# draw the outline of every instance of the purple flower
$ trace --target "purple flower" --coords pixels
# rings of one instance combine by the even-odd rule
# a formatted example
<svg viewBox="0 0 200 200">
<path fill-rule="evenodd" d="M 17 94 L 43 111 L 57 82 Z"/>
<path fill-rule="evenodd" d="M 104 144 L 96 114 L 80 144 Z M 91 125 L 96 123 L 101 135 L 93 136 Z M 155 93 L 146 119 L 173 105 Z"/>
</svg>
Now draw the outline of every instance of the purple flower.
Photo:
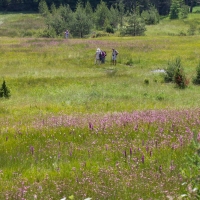
<svg viewBox="0 0 200 200">
<path fill-rule="evenodd" d="M 200 131 L 197 136 L 197 141 L 200 142 Z"/>
<path fill-rule="evenodd" d="M 32 156 L 34 153 L 34 147 L 32 146 L 31 145 L 30 149 Z"/>
<path fill-rule="evenodd" d="M 89 122 L 89 129 L 92 130 L 93 130 L 93 126 L 91 122 Z"/>
<path fill-rule="evenodd" d="M 142 157 L 142 163 L 144 163 L 144 154 Z"/>
<path fill-rule="evenodd" d="M 132 155 L 132 148 L 130 148 L 130 155 Z"/>
</svg>

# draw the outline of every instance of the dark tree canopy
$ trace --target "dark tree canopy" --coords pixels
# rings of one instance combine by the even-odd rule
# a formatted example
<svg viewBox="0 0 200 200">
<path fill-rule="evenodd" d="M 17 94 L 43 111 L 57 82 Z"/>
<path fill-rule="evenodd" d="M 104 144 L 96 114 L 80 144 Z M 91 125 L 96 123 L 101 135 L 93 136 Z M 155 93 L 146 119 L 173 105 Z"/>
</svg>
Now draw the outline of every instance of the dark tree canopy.
<svg viewBox="0 0 200 200">
<path fill-rule="evenodd" d="M 169 14 L 170 7 L 172 1 L 170 0 L 103 0 L 109 8 L 112 6 L 117 5 L 115 4 L 121 2 L 125 5 L 125 10 L 128 11 L 134 10 L 137 8 L 141 12 L 144 10 L 148 9 L 149 6 L 152 5 L 157 9 L 160 15 L 164 15 Z M 39 3 L 42 0 L 0 0 L 0 10 L 3 11 L 38 11 L 38 7 Z M 101 0 L 50 0 L 46 0 L 46 2 L 49 7 L 49 9 L 53 3 L 57 8 L 61 5 L 66 5 L 68 4 L 73 11 L 76 7 L 78 1 L 82 2 L 84 6 L 86 5 L 87 1 L 88 1 L 91 5 L 94 11 L 95 10 L 97 5 L 100 4 Z M 185 0 L 186 5 L 190 5 L 190 10 L 192 10 L 192 7 L 196 5 L 197 0 Z"/>
</svg>

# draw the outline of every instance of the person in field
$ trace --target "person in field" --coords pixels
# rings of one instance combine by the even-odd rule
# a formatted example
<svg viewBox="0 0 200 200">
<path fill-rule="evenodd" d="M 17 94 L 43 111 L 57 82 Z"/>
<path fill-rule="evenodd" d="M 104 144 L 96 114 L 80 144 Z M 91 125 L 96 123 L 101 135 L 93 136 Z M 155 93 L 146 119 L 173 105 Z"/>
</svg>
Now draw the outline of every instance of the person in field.
<svg viewBox="0 0 200 200">
<path fill-rule="evenodd" d="M 107 55 L 105 51 L 101 51 L 101 55 L 100 53 L 101 56 L 100 61 L 101 59 L 101 63 L 105 63 L 105 58 Z"/>
<path fill-rule="evenodd" d="M 65 38 L 68 39 L 69 37 L 69 31 L 67 29 L 65 32 Z"/>
<path fill-rule="evenodd" d="M 116 65 L 117 56 L 119 53 L 116 49 L 112 49 L 112 64 L 115 65 Z"/>
<path fill-rule="evenodd" d="M 101 59 L 101 54 L 100 56 L 101 52 L 100 48 L 97 48 L 95 55 L 95 64 L 99 64 L 98 65 L 101 63 L 100 57 Z"/>
</svg>

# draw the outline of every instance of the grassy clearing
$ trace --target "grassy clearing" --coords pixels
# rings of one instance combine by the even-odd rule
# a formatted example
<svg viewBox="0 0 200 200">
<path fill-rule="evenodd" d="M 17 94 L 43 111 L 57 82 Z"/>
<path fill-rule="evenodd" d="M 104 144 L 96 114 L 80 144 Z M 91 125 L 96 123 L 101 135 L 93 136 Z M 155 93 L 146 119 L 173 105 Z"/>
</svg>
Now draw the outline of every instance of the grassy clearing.
<svg viewBox="0 0 200 200">
<path fill-rule="evenodd" d="M 89 113 L 138 110 L 143 109 L 182 108 L 198 107 L 199 103 L 199 97 L 198 86 L 190 84 L 188 89 L 184 90 L 175 89 L 173 84 L 164 84 L 162 76 L 158 73 L 151 72 L 157 69 L 164 69 L 167 65 L 168 61 L 172 60 L 180 56 L 187 75 L 190 81 L 195 74 L 197 65 L 199 60 L 199 45 L 195 42 L 199 40 L 199 36 L 188 37 L 179 37 L 161 36 L 159 37 L 147 37 L 127 38 L 117 41 L 116 38 L 104 38 L 104 40 L 92 39 L 78 40 L 80 39 L 74 39 L 67 41 L 60 39 L 15 39 L 1 38 L 1 66 L 0 71 L 1 77 L 5 79 L 12 92 L 12 97 L 8 100 L 1 100 L 2 104 L 2 108 L 12 115 L 19 113 L 26 116 L 35 106 L 40 108 L 40 112 L 44 113 L 53 112 L 65 112 L 69 114 L 76 112 Z M 94 51 L 98 47 L 106 50 L 108 54 L 106 64 L 98 66 L 94 65 Z M 120 53 L 118 59 L 118 63 L 116 67 L 110 64 L 111 50 L 113 46 L 117 48 Z M 149 79 L 150 85 L 143 84 L 145 79 Z M 132 59 L 132 65 L 125 64 Z M 113 69 L 116 73 L 112 76 Z M 33 113 L 38 112 L 37 108 Z"/>
<path fill-rule="evenodd" d="M 43 17 L 36 13 L 0 13 L 0 34 L 1 36 L 14 37 L 29 37 L 37 34 L 38 31 L 43 29 L 45 28 L 44 19 Z"/>
<path fill-rule="evenodd" d="M 0 37 L 0 78 L 4 78 L 11 91 L 11 99 L 0 99 L 0 199 L 60 199 L 66 197 L 66 199 L 84 199 L 88 197 L 95 199 L 177 199 L 183 194 L 187 194 L 188 199 L 197 199 L 196 193 L 189 190 L 191 181 L 181 173 L 181 169 L 186 169 L 185 154 L 194 155 L 189 145 L 194 135 L 199 133 L 199 106 L 200 100 L 199 87 L 194 85 L 190 82 L 189 87 L 183 90 L 178 89 L 172 84 L 167 84 L 163 82 L 162 74 L 153 72 L 158 69 L 164 69 L 169 61 L 180 57 L 187 76 L 190 80 L 195 75 L 200 53 L 200 35 L 178 37 L 171 34 L 162 35 L 148 34 L 142 37 L 108 37 L 92 39 L 53 39 L 6 37 Z M 102 65 L 94 65 L 94 58 L 95 50 L 99 47 L 107 52 L 106 64 Z M 111 50 L 114 46 L 119 52 L 117 67 L 110 64 Z M 145 79 L 150 83 L 145 85 Z M 167 23 L 167 19 L 162 23 Z M 152 32 L 156 32 L 156 27 Z"/>
</svg>

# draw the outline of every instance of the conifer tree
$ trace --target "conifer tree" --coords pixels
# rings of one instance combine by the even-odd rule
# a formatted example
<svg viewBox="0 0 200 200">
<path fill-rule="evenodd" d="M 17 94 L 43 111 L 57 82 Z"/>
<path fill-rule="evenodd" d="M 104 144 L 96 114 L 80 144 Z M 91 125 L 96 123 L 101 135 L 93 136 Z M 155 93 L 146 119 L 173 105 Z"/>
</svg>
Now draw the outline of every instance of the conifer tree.
<svg viewBox="0 0 200 200">
<path fill-rule="evenodd" d="M 120 26 L 123 27 L 123 22 L 125 14 L 125 6 L 123 2 L 123 0 L 120 0 L 118 4 L 118 5 L 119 14 Z"/>
<path fill-rule="evenodd" d="M 127 24 L 128 24 L 125 29 L 126 30 L 122 30 L 126 32 L 123 34 L 127 35 L 130 35 L 135 36 L 144 35 L 144 33 L 146 30 L 145 24 L 142 18 L 136 14 L 131 14 L 129 17 Z"/>
<path fill-rule="evenodd" d="M 200 60 L 196 68 L 196 77 L 194 77 L 192 81 L 194 83 L 192 84 L 199 85 L 200 85 Z"/>
<path fill-rule="evenodd" d="M 172 0 L 172 5 L 171 3 L 169 17 L 171 19 L 178 19 L 179 18 L 180 6 L 179 0 Z"/>
<path fill-rule="evenodd" d="M 92 25 L 91 17 L 87 15 L 83 6 L 81 2 L 78 2 L 76 6 L 76 11 L 74 13 L 74 19 L 72 23 L 71 24 L 71 33 L 75 36 L 79 36 L 81 38 L 90 33 L 90 32 Z"/>
<path fill-rule="evenodd" d="M 10 96 L 10 91 L 8 87 L 7 88 L 5 80 L 3 80 L 2 87 L 0 89 L 0 97 L 3 98 L 1 97 L 9 98 Z"/>
<path fill-rule="evenodd" d="M 54 3 L 51 5 L 51 6 L 50 10 L 53 15 L 56 13 L 57 9 Z"/>
<path fill-rule="evenodd" d="M 48 7 L 48 6 L 45 0 L 41 0 L 39 4 L 39 7 L 38 7 L 40 14 L 41 14 L 46 17 L 47 15 L 48 17 L 49 12 L 50 14 Z"/>
<path fill-rule="evenodd" d="M 101 0 L 100 3 L 101 4 L 98 4 L 94 14 L 95 18 L 95 20 L 96 28 L 100 30 L 105 29 L 103 28 L 107 27 L 108 24 L 109 26 L 110 18 L 110 14 L 111 14 L 109 9 L 104 1 Z"/>
</svg>

